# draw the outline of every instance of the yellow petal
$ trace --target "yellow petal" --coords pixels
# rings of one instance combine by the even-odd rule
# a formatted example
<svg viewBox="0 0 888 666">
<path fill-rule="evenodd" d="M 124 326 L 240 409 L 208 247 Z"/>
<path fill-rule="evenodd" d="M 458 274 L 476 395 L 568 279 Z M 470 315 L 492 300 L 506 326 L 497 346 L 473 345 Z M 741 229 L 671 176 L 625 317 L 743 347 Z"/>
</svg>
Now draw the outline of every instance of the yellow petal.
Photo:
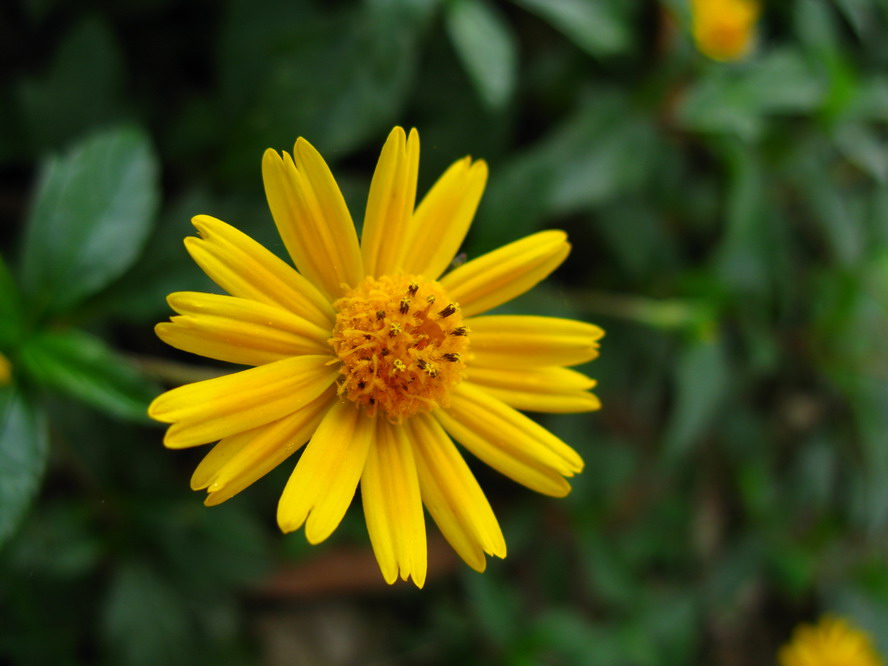
<svg viewBox="0 0 888 666">
<path fill-rule="evenodd" d="M 538 492 L 554 496 L 565 496 L 571 487 L 562 477 L 572 476 L 583 468 L 583 462 L 577 453 L 561 440 L 522 414 L 487 394 L 484 390 L 465 381 L 452 390 L 450 408 L 435 410 L 434 415 L 448 433 L 484 462 L 516 481 Z"/>
<path fill-rule="evenodd" d="M 691 6 L 692 24 L 692 33 L 698 49 L 709 58 L 720 61 L 730 61 L 739 60 L 748 55 L 754 45 L 756 33 L 755 26 L 760 10 L 759 2 L 751 0 L 692 0 Z"/>
<path fill-rule="evenodd" d="M 533 316 L 492 315 L 467 319 L 474 364 L 490 367 L 518 367 L 564 365 L 575 365 L 589 361 L 598 356 L 598 340 L 605 334 L 600 328 L 591 324 L 569 319 Z"/>
<path fill-rule="evenodd" d="M 217 505 L 229 499 L 275 468 L 305 444 L 315 431 L 324 414 L 335 398 L 335 392 L 331 387 L 318 398 L 291 414 L 271 423 L 222 439 L 203 459 L 192 476 L 191 487 L 195 490 L 207 488 L 209 493 L 204 504 L 210 506 Z"/>
<path fill-rule="evenodd" d="M 273 218 L 283 241 L 296 267 L 325 294 L 333 301 L 340 296 L 350 287 L 356 286 L 363 276 L 361 261 L 356 232 L 342 195 L 321 155 L 305 139 L 299 138 L 294 149 L 296 163 L 288 153 L 283 153 L 283 158 L 274 150 L 268 149 L 263 156 L 262 171 L 266 194 Z"/>
<path fill-rule="evenodd" d="M 266 424 L 292 413 L 321 395 L 331 385 L 339 370 L 327 364 L 331 356 L 309 355 L 285 359 L 225 376 L 193 383 L 170 390 L 156 398 L 149 407 L 148 415 L 159 421 L 171 424 L 163 443 L 169 448 L 180 448 L 207 443 Z"/>
<path fill-rule="evenodd" d="M 237 297 L 193 292 L 177 292 L 168 296 L 167 300 L 171 307 L 182 316 L 173 316 L 171 322 L 158 324 L 155 330 L 160 338 L 173 347 L 213 359 L 248 365 L 259 365 L 298 355 L 330 353 L 330 347 L 326 340 L 331 336 L 330 329 L 324 329 L 281 308 Z"/>
<path fill-rule="evenodd" d="M 401 268 L 401 262 L 408 237 L 408 227 L 415 203 L 419 154 L 419 137 L 414 128 L 406 138 L 402 128 L 394 127 L 383 148 L 372 179 L 365 215 L 361 243 L 365 274 L 376 276 L 398 273 Z"/>
<path fill-rule="evenodd" d="M 403 272 L 423 275 L 430 279 L 437 279 L 449 265 L 462 244 L 476 211 L 487 181 L 488 170 L 485 161 L 478 161 L 471 165 L 471 159 L 467 157 L 452 164 L 422 200 L 411 221 L 409 239 L 402 263 Z"/>
<path fill-rule="evenodd" d="M 465 461 L 438 422 L 428 415 L 421 414 L 413 417 L 408 421 L 423 501 L 444 536 L 464 561 L 477 571 L 484 571 L 486 567 L 485 553 L 503 558 L 506 556 L 506 544 L 496 518 L 483 492 Z"/>
<path fill-rule="evenodd" d="M 304 277 L 267 249 L 235 228 L 211 217 L 200 214 L 191 220 L 203 238 L 190 237 L 185 239 L 185 245 L 192 257 L 213 281 L 233 296 L 254 300 L 265 304 L 278 306 L 304 318 L 321 327 L 332 327 L 335 317 L 335 313 L 328 299 Z"/>
<path fill-rule="evenodd" d="M 375 434 L 375 419 L 367 417 L 353 403 L 336 401 L 327 412 L 289 479 L 279 502 L 277 517 L 279 526 L 284 533 L 299 529 L 304 523 L 306 537 L 311 544 L 320 543 L 332 533 L 341 521 L 353 497 L 365 465 L 366 459 Z"/>
<path fill-rule="evenodd" d="M 552 230 L 540 232 L 516 241 L 468 262 L 444 276 L 440 281 L 453 300 L 459 303 L 464 316 L 476 315 L 508 301 L 527 291 L 544 279 L 562 263 L 569 253 L 570 249 L 565 232 Z"/>
<path fill-rule="evenodd" d="M 595 381 L 579 372 L 559 367 L 518 368 L 513 366 L 504 366 L 494 368 L 471 365 L 468 372 L 468 378 L 472 383 L 480 386 L 490 395 L 517 409 L 540 412 L 567 413 L 596 410 L 600 408 L 600 402 L 596 396 L 587 391 L 595 386 Z"/>
<path fill-rule="evenodd" d="M 370 448 L 361 480 L 361 494 L 367 526 L 373 549 L 386 582 L 392 584 L 400 574 L 402 581 L 412 577 L 418 587 L 423 588 L 427 570 L 427 554 L 425 524 L 417 472 L 413 454 L 403 426 L 392 424 L 380 417 L 377 421 L 376 439 Z"/>
</svg>

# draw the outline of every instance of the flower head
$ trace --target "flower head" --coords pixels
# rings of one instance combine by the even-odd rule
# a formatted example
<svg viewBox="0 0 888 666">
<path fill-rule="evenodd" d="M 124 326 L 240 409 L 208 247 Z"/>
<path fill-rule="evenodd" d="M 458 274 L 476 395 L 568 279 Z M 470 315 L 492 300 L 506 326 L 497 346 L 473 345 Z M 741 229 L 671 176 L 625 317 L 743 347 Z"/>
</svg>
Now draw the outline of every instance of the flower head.
<svg viewBox="0 0 888 666">
<path fill-rule="evenodd" d="M 801 625 L 795 631 L 791 641 L 779 651 L 779 666 L 883 666 L 884 662 L 875 649 L 868 635 L 852 626 L 843 619 L 831 616 L 824 616 L 817 625 Z"/>
<path fill-rule="evenodd" d="M 722 61 L 730 61 L 742 59 L 751 50 L 755 37 L 755 25 L 759 15 L 759 3 L 755 0 L 692 0 L 692 29 L 694 40 L 700 52 L 712 59 Z"/>
<path fill-rule="evenodd" d="M 602 331 L 591 324 L 551 317 L 480 315 L 532 288 L 560 265 L 570 250 L 563 231 L 541 231 L 447 271 L 468 230 L 486 183 L 487 164 L 466 157 L 454 163 L 415 206 L 419 145 L 417 132 L 395 128 L 386 142 L 372 180 L 360 244 L 341 193 L 320 154 L 302 137 L 296 142 L 293 157 L 268 150 L 263 159 L 263 178 L 272 215 L 296 270 L 235 228 L 206 215 L 193 218 L 200 236 L 184 241 L 192 257 L 228 295 L 181 292 L 167 298 L 177 315 L 156 327 L 157 334 L 172 347 L 253 368 L 176 388 L 156 398 L 148 412 L 153 418 L 171 424 L 163 442 L 174 449 L 219 441 L 195 470 L 191 488 L 208 490 L 207 505 L 219 504 L 239 492 L 307 444 L 278 502 L 278 523 L 285 533 L 303 527 L 311 544 L 325 540 L 340 523 L 359 485 L 371 542 L 386 581 L 411 578 L 421 587 L 427 574 L 424 505 L 458 554 L 475 570 L 485 570 L 485 553 L 504 558 L 507 548 L 492 509 L 453 440 L 505 475 L 541 493 L 563 497 L 571 489 L 566 479 L 582 470 L 582 460 L 572 448 L 518 411 L 574 412 L 598 409 L 593 380 L 567 367 L 594 359 Z"/>
</svg>

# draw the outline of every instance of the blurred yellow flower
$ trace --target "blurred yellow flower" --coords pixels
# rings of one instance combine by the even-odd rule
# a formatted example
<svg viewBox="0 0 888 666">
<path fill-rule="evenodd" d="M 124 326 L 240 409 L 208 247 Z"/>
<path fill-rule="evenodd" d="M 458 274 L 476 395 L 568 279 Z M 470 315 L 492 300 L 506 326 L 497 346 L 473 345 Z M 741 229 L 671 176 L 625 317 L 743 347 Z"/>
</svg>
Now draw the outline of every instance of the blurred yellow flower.
<svg viewBox="0 0 888 666">
<path fill-rule="evenodd" d="M 230 295 L 183 292 L 171 294 L 167 301 L 179 315 L 157 326 L 157 335 L 174 347 L 215 359 L 254 367 L 237 373 L 176 388 L 158 397 L 148 409 L 152 418 L 171 424 L 163 442 L 172 449 L 219 441 L 194 472 L 191 488 L 208 490 L 208 506 L 225 501 L 271 470 L 308 442 L 280 498 L 277 519 L 284 533 L 302 528 L 311 544 L 325 540 L 341 522 L 360 481 L 362 503 L 372 545 L 386 582 L 410 578 L 421 587 L 426 577 L 426 539 L 423 503 L 457 553 L 475 570 L 484 571 L 487 555 L 505 557 L 506 543 L 489 503 L 451 437 L 484 462 L 531 489 L 556 497 L 571 491 L 566 479 L 583 470 L 582 458 L 564 442 L 518 411 L 577 412 L 598 409 L 593 380 L 567 367 L 595 359 L 602 331 L 592 324 L 551 317 L 479 315 L 531 289 L 562 263 L 571 249 L 562 231 L 541 231 L 464 264 L 445 274 L 466 234 L 486 185 L 487 164 L 466 157 L 452 164 L 415 208 L 419 151 L 418 133 L 395 128 L 384 146 L 371 184 L 360 243 L 340 190 L 322 157 L 304 138 L 297 139 L 293 157 L 269 149 L 263 157 L 263 180 L 274 221 L 297 270 L 233 227 L 206 215 L 193 218 L 201 238 L 186 238 L 186 248 L 206 273 Z"/>
<path fill-rule="evenodd" d="M 12 369 L 11 364 L 7 357 L 0 353 L 0 387 L 9 384 L 11 380 Z"/>
<path fill-rule="evenodd" d="M 781 648 L 779 655 L 779 666 L 883 666 L 884 662 L 875 649 L 869 636 L 865 633 L 853 627 L 841 617 L 825 616 L 815 625 L 802 625 L 796 628 L 790 643 Z"/>
<path fill-rule="evenodd" d="M 739 60 L 749 53 L 754 42 L 755 34 L 755 26 L 760 10 L 759 4 L 754 0 L 692 0 L 692 32 L 698 50 L 710 58 L 721 61 Z"/>
</svg>

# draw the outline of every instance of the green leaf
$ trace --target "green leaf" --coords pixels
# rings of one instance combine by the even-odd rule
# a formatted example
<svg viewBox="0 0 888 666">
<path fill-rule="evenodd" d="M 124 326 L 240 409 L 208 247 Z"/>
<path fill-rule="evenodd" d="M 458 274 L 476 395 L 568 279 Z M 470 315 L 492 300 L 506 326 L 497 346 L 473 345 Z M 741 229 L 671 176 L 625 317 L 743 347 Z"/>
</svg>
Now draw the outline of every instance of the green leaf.
<svg viewBox="0 0 888 666">
<path fill-rule="evenodd" d="M 223 99 L 217 102 L 241 114 L 238 132 L 233 135 L 235 143 L 224 151 L 226 167 L 234 177 L 243 174 L 255 179 L 258 157 L 257 146 L 291 147 L 297 134 L 308 138 L 328 158 L 352 150 L 368 140 L 378 141 L 398 120 L 418 63 L 417 54 L 420 35 L 433 6 L 431 0 L 373 0 L 352 11 L 314 11 L 309 3 L 273 2 L 261 13 L 250 0 L 232 0 L 222 33 L 221 71 Z"/>
<path fill-rule="evenodd" d="M 570 117 L 552 129 L 543 139 L 492 174 L 489 188 L 479 213 L 480 221 L 472 230 L 472 248 L 487 250 L 531 232 L 548 216 L 573 214 L 624 197 L 644 183 L 651 173 L 651 157 L 657 149 L 656 138 L 650 123 L 635 113 L 625 97 L 618 92 L 602 89 L 582 101 Z"/>
<path fill-rule="evenodd" d="M 821 235 L 835 262 L 849 267 L 855 265 L 866 250 L 863 217 L 854 207 L 852 192 L 839 186 L 834 175 L 835 154 L 831 147 L 817 141 L 810 141 L 805 144 L 798 142 L 793 159 L 789 164 L 792 171 L 791 177 L 796 181 L 806 206 L 812 230 Z M 853 134 L 844 133 L 840 141 L 847 153 L 856 149 L 852 147 Z M 866 159 L 859 144 L 856 148 L 858 159 Z"/>
<path fill-rule="evenodd" d="M 842 51 L 837 31 L 838 24 L 835 13 L 829 3 L 825 3 L 818 0 L 803 0 L 795 4 L 795 17 L 796 31 L 812 61 L 819 61 L 819 70 L 826 73 L 829 86 L 823 104 L 823 115 L 828 119 L 834 119 L 844 115 L 849 106 L 857 96 L 857 81 L 856 64 Z"/>
<path fill-rule="evenodd" d="M 11 387 L 0 389 L 0 545 L 6 541 L 21 521 L 37 490 L 45 469 L 48 456 L 48 435 L 44 416 Z"/>
<path fill-rule="evenodd" d="M 23 290 L 32 314 L 54 313 L 71 308 L 115 279 L 129 267 L 136 258 L 150 230 L 158 200 L 158 169 L 150 143 L 142 132 L 131 128 L 119 128 L 102 132 L 78 144 L 64 156 L 50 159 L 43 169 L 25 232 L 22 268 Z"/>
<path fill-rule="evenodd" d="M 882 184 L 888 184 L 888 157 L 884 149 L 884 143 L 876 130 L 862 123 L 846 123 L 837 128 L 835 137 L 838 148 L 848 160 Z"/>
<path fill-rule="evenodd" d="M 677 360 L 676 373 L 676 403 L 666 435 L 666 456 L 673 459 L 684 454 L 694 446 L 712 423 L 726 395 L 729 373 L 721 344 L 717 341 L 701 340 L 683 349 Z"/>
<path fill-rule="evenodd" d="M 617 195 L 638 187 L 648 175 L 651 167 L 651 157 L 658 149 L 657 139 L 649 122 L 631 114 L 630 109 L 621 109 L 622 114 L 606 120 L 606 114 L 599 115 L 592 135 L 563 156 L 551 195 L 553 211 L 560 214 L 571 213 L 600 204 Z"/>
<path fill-rule="evenodd" d="M 824 78 L 815 73 L 798 52 L 791 50 L 776 50 L 759 59 L 737 67 L 714 66 L 688 92 L 681 102 L 678 113 L 681 122 L 690 129 L 731 134 L 747 139 L 755 139 L 764 131 L 766 116 L 772 114 L 809 113 L 818 107 L 824 99 L 827 88 Z"/>
<path fill-rule="evenodd" d="M 193 652 L 192 626 L 182 595 L 170 582 L 143 563 L 125 563 L 115 573 L 103 613 L 103 627 L 104 637 L 110 651 L 116 658 L 112 662 L 132 666 L 148 666 L 158 664 L 187 664 L 197 657 Z"/>
<path fill-rule="evenodd" d="M 878 30 L 878 20 L 875 14 L 876 8 L 871 5 L 870 0 L 834 0 L 838 9 L 844 16 L 859 38 L 874 37 Z"/>
<path fill-rule="evenodd" d="M 766 291 L 771 263 L 769 259 L 769 246 L 772 242 L 768 232 L 767 206 L 765 200 L 764 170 L 758 153 L 746 144 L 738 142 L 729 142 L 721 151 L 729 169 L 726 186 L 725 219 L 725 233 L 715 254 L 715 272 L 730 286 L 754 293 L 761 293 Z"/>
<path fill-rule="evenodd" d="M 625 52 L 632 44 L 632 35 L 625 19 L 625 3 L 605 0 L 590 2 L 586 0 L 514 0 L 515 3 L 540 16 L 586 52 L 594 56 L 605 56 Z"/>
<path fill-rule="evenodd" d="M 32 576 L 36 574 L 58 582 L 88 575 L 102 562 L 102 536 L 93 522 L 96 518 L 92 507 L 86 499 L 73 503 L 69 497 L 40 502 L 40 509 L 23 527 L 9 547 L 9 566 L 18 573 Z"/>
<path fill-rule="evenodd" d="M 2 256 L 0 256 L 0 350 L 7 345 L 12 345 L 20 336 L 20 327 L 22 322 L 21 301 L 19 292 Z"/>
<path fill-rule="evenodd" d="M 506 22 L 492 6 L 482 0 L 458 0 L 450 5 L 446 16 L 449 35 L 454 46 L 484 103 L 492 109 L 499 109 L 505 106 L 512 96 L 514 90 L 517 72 L 517 48 L 511 30 Z"/>
<path fill-rule="evenodd" d="M 183 245 L 184 238 L 197 232 L 188 220 L 197 213 L 226 208 L 226 203 L 210 197 L 201 191 L 188 193 L 164 206 L 164 210 L 147 241 L 141 259 L 123 276 L 89 303 L 89 315 L 99 317 L 106 317 L 142 326 L 159 318 L 166 318 L 170 313 L 165 297 L 171 292 L 184 290 L 214 292 L 219 290 L 190 257 Z M 262 220 L 264 229 L 276 234 L 275 228 L 268 218 L 267 207 L 257 215 L 245 214 L 244 217 L 255 217 Z M 239 228 L 259 242 L 265 241 L 259 235 L 239 224 Z M 280 242 L 278 238 L 273 238 L 270 243 Z"/>
<path fill-rule="evenodd" d="M 466 572 L 463 576 L 469 608 L 478 624 L 484 631 L 487 638 L 497 646 L 504 647 L 514 642 L 518 636 L 520 617 L 518 590 L 505 581 L 492 575 L 478 575 Z"/>
<path fill-rule="evenodd" d="M 158 388 L 138 372 L 99 339 L 80 331 L 43 332 L 31 339 L 21 352 L 21 361 L 26 371 L 35 379 L 46 387 L 58 390 L 110 414 L 137 421 L 147 421 L 146 410 L 149 403 L 159 392 Z"/>
<path fill-rule="evenodd" d="M 66 35 L 55 51 L 49 67 L 38 76 L 23 79 L 16 88 L 19 110 L 27 131 L 28 146 L 33 154 L 53 150 L 87 131 L 120 119 L 124 115 L 127 104 L 123 84 L 126 79 L 123 56 L 112 29 L 105 19 L 89 18 L 76 23 Z"/>
</svg>

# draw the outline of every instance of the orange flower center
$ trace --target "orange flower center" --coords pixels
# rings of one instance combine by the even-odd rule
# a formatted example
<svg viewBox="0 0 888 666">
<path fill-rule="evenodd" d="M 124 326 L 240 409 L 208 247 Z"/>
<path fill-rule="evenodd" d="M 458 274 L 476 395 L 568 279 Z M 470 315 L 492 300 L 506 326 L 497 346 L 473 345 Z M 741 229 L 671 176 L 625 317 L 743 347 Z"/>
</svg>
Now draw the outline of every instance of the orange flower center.
<svg viewBox="0 0 888 666">
<path fill-rule="evenodd" d="M 417 276 L 402 276 L 367 277 L 354 289 L 335 303 L 337 317 L 330 342 L 340 362 L 340 376 L 337 381 L 339 395 L 347 397 L 373 415 L 380 409 L 391 422 L 400 422 L 414 414 L 447 404 L 449 389 L 463 378 L 469 344 L 468 329 L 463 323 L 458 304 L 450 300 L 440 284 Z"/>
</svg>

